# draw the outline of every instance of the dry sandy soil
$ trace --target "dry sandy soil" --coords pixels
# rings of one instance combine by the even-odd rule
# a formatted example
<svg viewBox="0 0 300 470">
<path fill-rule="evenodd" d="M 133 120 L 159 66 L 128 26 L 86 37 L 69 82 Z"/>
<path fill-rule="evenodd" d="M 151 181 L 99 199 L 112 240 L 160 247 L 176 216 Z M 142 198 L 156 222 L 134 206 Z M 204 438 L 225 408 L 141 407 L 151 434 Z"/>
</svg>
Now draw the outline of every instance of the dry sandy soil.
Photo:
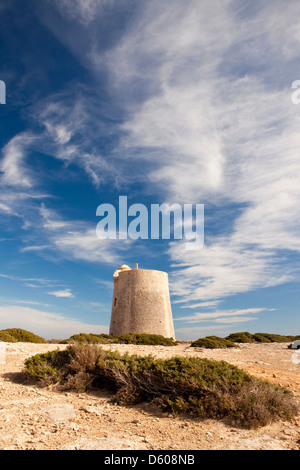
<svg viewBox="0 0 300 470">
<path fill-rule="evenodd" d="M 0 450 L 101 450 L 249 450 L 300 450 L 300 415 L 289 422 L 278 422 L 256 430 L 246 430 L 213 420 L 192 419 L 164 414 L 153 409 L 148 405 L 129 407 L 118 406 L 109 402 L 110 396 L 101 393 L 81 394 L 60 392 L 21 381 L 24 359 L 38 353 L 59 348 L 64 349 L 64 345 L 21 343 L 6 343 L 5 363 L 0 364 Z M 239 348 L 224 350 L 210 350 L 190 348 L 188 343 L 182 343 L 175 347 L 120 345 L 104 345 L 105 349 L 111 348 L 143 355 L 152 354 L 158 357 L 170 357 L 175 355 L 196 356 L 228 361 L 258 377 L 263 378 L 292 390 L 300 403 L 300 354 L 287 349 L 287 344 L 244 344 Z"/>
</svg>

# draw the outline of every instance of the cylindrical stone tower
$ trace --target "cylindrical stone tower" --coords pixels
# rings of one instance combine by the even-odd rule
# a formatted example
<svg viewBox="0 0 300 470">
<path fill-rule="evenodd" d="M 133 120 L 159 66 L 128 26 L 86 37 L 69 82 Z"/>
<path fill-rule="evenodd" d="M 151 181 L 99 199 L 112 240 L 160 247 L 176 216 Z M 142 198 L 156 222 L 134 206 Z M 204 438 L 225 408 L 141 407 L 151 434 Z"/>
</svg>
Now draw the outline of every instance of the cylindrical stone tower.
<svg viewBox="0 0 300 470">
<path fill-rule="evenodd" d="M 114 287 L 112 307 L 110 327 L 110 334 L 116 336 L 128 333 L 139 333 L 158 334 L 170 338 L 175 338 L 169 290 L 168 275 L 166 272 L 152 270 L 138 269 L 137 264 L 134 270 L 123 264 L 114 274 Z"/>
</svg>

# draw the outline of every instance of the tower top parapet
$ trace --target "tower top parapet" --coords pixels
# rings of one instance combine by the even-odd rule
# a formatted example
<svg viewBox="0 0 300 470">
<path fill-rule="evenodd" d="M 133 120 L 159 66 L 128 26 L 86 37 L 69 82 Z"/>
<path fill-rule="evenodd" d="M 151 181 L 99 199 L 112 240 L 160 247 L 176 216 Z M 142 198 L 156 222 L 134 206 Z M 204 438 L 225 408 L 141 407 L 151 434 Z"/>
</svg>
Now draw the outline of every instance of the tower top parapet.
<svg viewBox="0 0 300 470">
<path fill-rule="evenodd" d="M 113 276 L 114 279 L 118 278 L 120 272 L 129 271 L 132 269 L 127 265 L 124 264 L 116 270 L 113 275 Z"/>
</svg>

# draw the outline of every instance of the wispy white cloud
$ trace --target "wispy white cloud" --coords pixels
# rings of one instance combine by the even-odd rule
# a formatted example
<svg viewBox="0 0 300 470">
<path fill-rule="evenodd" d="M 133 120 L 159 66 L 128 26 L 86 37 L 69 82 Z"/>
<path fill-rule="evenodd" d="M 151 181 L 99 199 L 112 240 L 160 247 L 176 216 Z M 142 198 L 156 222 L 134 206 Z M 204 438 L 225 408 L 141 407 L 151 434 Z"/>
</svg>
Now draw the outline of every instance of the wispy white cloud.
<svg viewBox="0 0 300 470">
<path fill-rule="evenodd" d="M 33 136 L 25 132 L 18 135 L 11 139 L 3 149 L 2 151 L 3 157 L 0 165 L 1 175 L 1 183 L 5 185 L 28 188 L 32 187 L 31 179 L 24 161 L 26 154 L 27 148 L 33 140 Z"/>
<path fill-rule="evenodd" d="M 148 6 L 133 29 L 129 30 L 121 43 L 104 58 L 94 56 L 96 64 L 106 64 L 112 75 L 115 89 L 121 93 L 130 86 L 135 87 L 142 99 L 128 102 L 128 118 L 122 127 L 124 132 L 123 151 L 140 162 L 151 163 L 149 174 L 149 186 L 156 192 L 158 187 L 173 201 L 209 203 L 218 207 L 238 204 L 240 209 L 231 225 L 227 222 L 228 235 L 224 236 L 220 225 L 214 236 L 207 236 L 203 250 L 189 254 L 179 243 L 171 243 L 169 252 L 177 273 L 171 276 L 171 290 L 186 300 L 210 300 L 263 287 L 274 286 L 290 281 L 297 275 L 296 266 L 291 263 L 283 263 L 282 251 L 300 253 L 300 228 L 298 210 L 300 200 L 299 117 L 296 107 L 291 104 L 290 95 L 291 71 L 297 72 L 288 61 L 295 53 L 288 33 L 290 25 L 296 42 L 296 15 L 300 8 L 294 1 L 283 14 L 277 1 L 269 8 L 265 4 L 253 10 L 229 1 L 210 6 L 206 3 L 190 2 L 189 7 L 174 1 L 171 15 L 162 5 L 156 10 L 157 4 Z M 273 58 L 276 50 L 276 66 L 285 71 L 284 77 L 276 74 Z M 147 79 L 151 69 L 151 80 Z"/>
<path fill-rule="evenodd" d="M 247 322 L 251 321 L 258 320 L 258 317 L 224 317 L 226 318 L 221 318 L 214 320 L 213 321 L 217 323 L 234 325 L 236 323 L 240 323 Z"/>
<path fill-rule="evenodd" d="M 242 321 L 246 321 L 254 319 L 258 319 L 253 317 L 243 317 L 246 315 L 253 314 L 257 314 L 266 311 L 271 311 L 274 309 L 258 308 L 249 308 L 245 309 L 240 309 L 222 310 L 211 312 L 199 312 L 192 314 L 194 315 L 180 317 L 176 318 L 176 321 L 184 321 L 188 323 L 197 323 L 203 321 L 211 320 L 222 323 L 223 322 L 229 323 L 233 323 Z"/>
<path fill-rule="evenodd" d="M 75 297 L 73 293 L 72 294 L 71 289 L 63 289 L 65 290 L 60 290 L 49 292 L 47 293 L 50 295 L 54 296 L 58 298 L 73 298 Z"/>
<path fill-rule="evenodd" d="M 109 240 L 111 239 L 99 240 L 97 237 L 95 228 L 88 228 L 81 230 L 76 230 L 58 234 L 51 239 L 57 251 L 62 253 L 67 257 L 71 257 L 72 259 L 76 259 L 107 264 L 116 264 L 124 252 L 128 250 L 132 242 L 131 240 Z"/>
<path fill-rule="evenodd" d="M 198 337 L 203 337 L 214 334 L 220 336 L 225 336 L 229 334 L 230 329 L 231 325 L 215 325 L 197 326 L 193 325 L 192 327 L 187 326 L 183 327 L 175 328 L 175 334 L 177 338 L 186 339 L 190 341 L 193 340 L 200 338 Z"/>
<path fill-rule="evenodd" d="M 187 252 L 180 243 L 171 243 L 169 253 L 175 272 L 170 276 L 172 292 L 185 301 L 211 302 L 224 297 L 264 287 L 275 286 L 296 278 L 296 267 L 283 259 L 282 253 L 300 253 L 299 204 L 300 200 L 299 111 L 290 101 L 290 84 L 298 70 L 291 60 L 298 54 L 300 41 L 298 22 L 300 7 L 298 2 L 292 0 L 283 11 L 279 1 L 250 5 L 245 2 L 217 0 L 213 3 L 191 0 L 188 4 L 174 0 L 171 9 L 167 3 L 155 0 L 144 4 L 135 12 L 127 26 L 105 49 L 98 40 L 96 16 L 107 2 L 77 0 L 71 4 L 65 0 L 55 4 L 63 14 L 78 20 L 86 26 L 79 32 L 88 38 L 78 50 L 62 29 L 59 37 L 89 69 L 97 73 L 108 73 L 110 94 L 122 109 L 123 124 L 119 127 L 123 137 L 114 152 L 114 169 L 120 165 L 123 182 L 139 181 L 141 174 L 147 191 L 172 201 L 202 203 L 219 208 L 235 205 L 240 207 L 233 220 L 226 221 L 226 230 L 217 222 L 214 235 L 206 235 L 204 248 L 198 252 Z M 80 93 L 59 94 L 36 106 L 34 112 L 41 129 L 45 149 L 67 167 L 72 163 L 83 169 L 97 188 L 108 174 L 116 175 L 108 161 L 92 146 L 82 144 L 96 134 L 93 121 L 100 123 L 94 108 L 87 106 Z M 46 210 L 44 205 L 43 224 L 45 243 L 27 245 L 28 251 L 49 246 L 65 256 L 88 261 L 114 262 L 123 248 L 118 241 L 99 241 L 91 227 L 78 221 L 70 222 Z M 12 183 L 32 184 L 33 176 L 24 166 L 26 146 L 17 137 L 5 148 L 3 178 Z M 13 206 L 2 199 L 0 209 L 8 214 Z"/>
<path fill-rule="evenodd" d="M 53 280 L 44 278 L 27 278 L 0 273 L 0 277 L 8 279 L 13 281 L 29 283 L 27 282 L 33 282 L 41 286 L 48 286 L 61 285 L 61 282 L 57 280 Z"/>
<path fill-rule="evenodd" d="M 93 100 L 89 99 L 87 90 L 77 90 L 75 86 L 72 92 L 68 91 L 58 94 L 52 96 L 41 103 L 37 103 L 33 110 L 33 114 L 34 118 L 41 127 L 41 149 L 51 155 L 51 156 L 64 162 L 66 168 L 71 164 L 75 165 L 79 168 L 84 170 L 93 184 L 97 187 L 105 180 L 110 179 L 114 182 L 114 176 L 117 172 L 116 168 L 112 168 L 112 163 L 103 157 L 95 144 L 95 135 L 99 134 L 103 125 L 97 114 L 99 110 Z M 98 97 L 95 95 L 95 103 Z"/>
<path fill-rule="evenodd" d="M 27 246 L 20 248 L 20 251 L 23 252 L 37 252 L 49 249 L 51 249 L 51 246 L 49 245 L 34 245 L 30 246 Z"/>
<path fill-rule="evenodd" d="M 14 213 L 11 207 L 10 208 L 7 204 L 1 203 L 0 204 L 0 212 L 4 213 L 5 214 L 12 214 Z"/>
<path fill-rule="evenodd" d="M 111 281 L 100 279 L 95 279 L 95 281 L 93 281 L 111 291 L 113 290 L 114 284 L 113 280 Z"/>
<path fill-rule="evenodd" d="M 194 304 L 180 306 L 180 308 L 184 309 L 187 308 L 191 309 L 198 308 L 210 307 L 212 308 L 217 306 L 220 301 L 208 301 L 206 302 L 202 302 Z M 174 303 L 180 303 L 184 302 L 184 300 L 180 300 L 179 302 L 174 301 Z"/>
<path fill-rule="evenodd" d="M 59 314 L 34 308 L 11 304 L 4 306 L 0 306 L 0 322 L 2 328 L 12 328 L 14 327 L 26 329 L 47 339 L 56 338 L 62 339 L 69 338 L 71 335 L 82 332 L 87 333 L 104 333 L 108 332 L 108 327 L 105 325 L 98 325 L 86 323 L 74 318 L 70 318 Z"/>
<path fill-rule="evenodd" d="M 30 132 L 22 132 L 14 136 L 1 150 L 2 157 L 0 161 L 0 212 L 4 216 L 12 217 L 17 217 L 23 221 L 23 229 L 27 230 L 30 225 L 30 214 L 36 211 L 36 200 L 41 201 L 51 196 L 41 190 L 40 179 L 31 165 L 29 155 L 38 145 L 39 137 Z"/>
<path fill-rule="evenodd" d="M 49 307 L 49 304 L 47 304 L 35 301 L 23 300 L 15 300 L 14 303 L 25 305 L 34 305 L 38 306 L 39 305 L 45 307 Z"/>
<path fill-rule="evenodd" d="M 87 25 L 97 17 L 101 12 L 102 8 L 110 5 L 115 2 L 112 0 L 74 0 L 71 2 L 68 0 L 53 0 L 55 5 L 61 13 L 63 15 L 69 18 L 75 19 L 82 23 Z"/>
<path fill-rule="evenodd" d="M 200 250 L 188 252 L 183 245 L 172 245 L 170 254 L 174 262 L 175 271 L 169 276 L 173 295 L 179 296 L 179 298 L 189 301 L 220 299 L 238 293 L 242 293 L 263 287 L 275 286 L 292 280 L 295 274 L 290 267 L 286 266 L 284 272 L 278 267 L 279 260 L 274 251 L 259 249 L 254 247 L 233 244 L 229 238 L 219 238 L 213 239 Z"/>
<path fill-rule="evenodd" d="M 96 231 L 96 224 L 97 220 L 95 217 L 95 225 L 81 220 L 68 220 L 62 217 L 60 213 L 56 210 L 47 208 L 43 203 L 40 208 L 40 213 L 38 237 L 37 244 L 33 243 L 34 236 L 31 234 L 29 241 L 22 249 L 23 252 L 37 251 L 43 253 L 55 253 L 55 256 L 75 260 L 81 260 L 94 263 L 113 264 L 118 264 L 124 255 L 132 244 L 132 239 L 121 240 L 115 239 L 98 239 Z M 42 239 L 45 243 L 40 244 Z"/>
</svg>

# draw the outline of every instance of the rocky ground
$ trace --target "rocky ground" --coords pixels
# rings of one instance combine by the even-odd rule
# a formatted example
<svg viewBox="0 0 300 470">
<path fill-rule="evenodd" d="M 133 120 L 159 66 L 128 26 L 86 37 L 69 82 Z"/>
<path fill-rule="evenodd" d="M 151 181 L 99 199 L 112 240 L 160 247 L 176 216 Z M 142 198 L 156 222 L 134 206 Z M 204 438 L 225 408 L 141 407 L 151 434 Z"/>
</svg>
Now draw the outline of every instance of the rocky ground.
<svg viewBox="0 0 300 470">
<path fill-rule="evenodd" d="M 65 345 L 21 343 L 5 343 L 5 353 L 0 354 L 0 424 L 0 450 L 23 450 L 27 449 L 48 450 L 101 450 L 212 450 L 300 450 L 300 415 L 291 422 L 278 422 L 256 430 L 246 430 L 213 420 L 192 419 L 163 414 L 147 405 L 130 407 L 124 407 L 111 404 L 109 396 L 101 393 L 80 394 L 60 392 L 47 388 L 40 388 L 37 384 L 24 382 L 21 373 L 25 358 L 41 352 L 65 347 Z M 238 348 L 223 350 L 211 350 L 190 348 L 188 343 L 182 343 L 175 347 L 120 345 L 107 345 L 103 347 L 140 354 L 152 354 L 158 357 L 169 357 L 175 355 L 197 356 L 227 361 L 255 375 L 290 389 L 300 402 L 300 354 L 287 349 L 287 344 L 245 344 Z"/>
</svg>

